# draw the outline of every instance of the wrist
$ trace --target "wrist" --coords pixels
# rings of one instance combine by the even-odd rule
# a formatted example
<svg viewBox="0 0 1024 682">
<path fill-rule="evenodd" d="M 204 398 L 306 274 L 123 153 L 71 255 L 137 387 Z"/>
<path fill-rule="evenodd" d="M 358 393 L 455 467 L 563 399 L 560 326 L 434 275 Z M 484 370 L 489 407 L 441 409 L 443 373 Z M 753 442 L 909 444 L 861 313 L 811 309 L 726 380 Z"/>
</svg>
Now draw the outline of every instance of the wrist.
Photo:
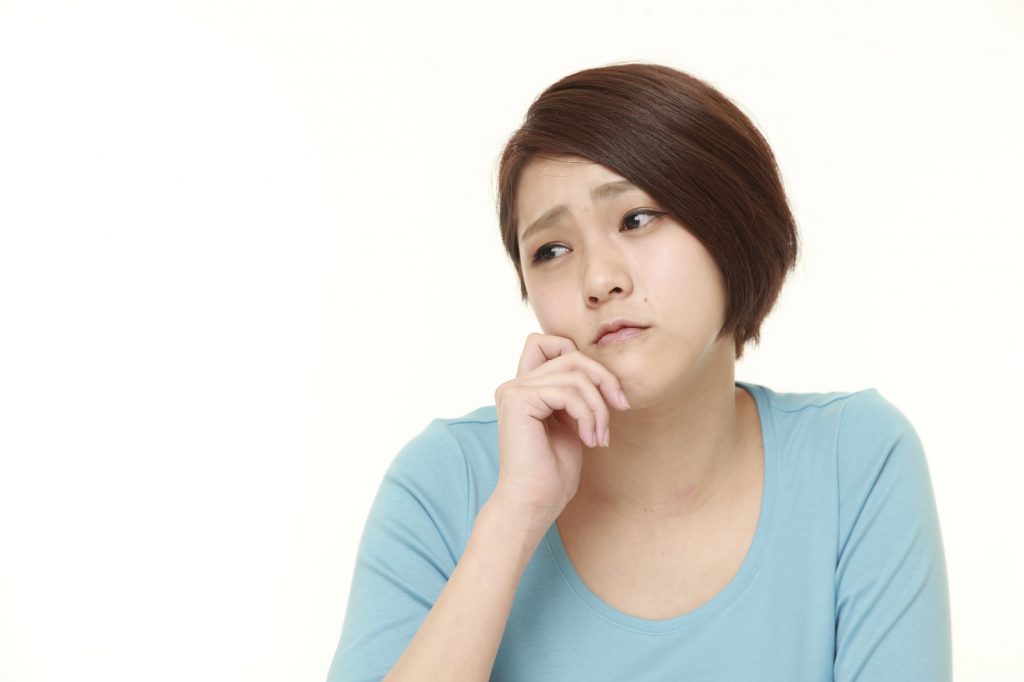
<svg viewBox="0 0 1024 682">
<path fill-rule="evenodd" d="M 480 517 L 485 517 L 487 522 L 500 527 L 500 532 L 528 544 L 536 544 L 540 540 L 557 518 L 557 514 L 553 517 L 550 512 L 530 507 L 517 502 L 504 495 L 500 489 L 496 489 L 480 510 Z"/>
</svg>

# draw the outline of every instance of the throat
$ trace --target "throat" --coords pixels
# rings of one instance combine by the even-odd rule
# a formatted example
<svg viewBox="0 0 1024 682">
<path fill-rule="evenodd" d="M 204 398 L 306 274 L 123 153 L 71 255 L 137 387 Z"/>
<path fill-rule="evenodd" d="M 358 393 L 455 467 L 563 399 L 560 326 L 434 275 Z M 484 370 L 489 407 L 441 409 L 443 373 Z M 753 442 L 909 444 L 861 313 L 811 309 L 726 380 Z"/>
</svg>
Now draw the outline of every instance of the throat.
<svg viewBox="0 0 1024 682">
<path fill-rule="evenodd" d="M 736 387 L 733 417 L 723 420 L 727 427 L 714 429 L 706 418 L 691 423 L 689 431 L 671 430 L 654 439 L 651 429 L 620 429 L 610 448 L 595 448 L 586 453 L 577 493 L 570 504 L 607 523 L 636 521 L 646 523 L 701 518 L 709 509 L 726 507 L 755 481 L 763 463 L 763 451 L 760 421 L 754 397 L 741 387 Z M 715 438 L 709 436 L 715 433 L 722 434 Z"/>
<path fill-rule="evenodd" d="M 590 519 L 599 524 L 628 524 L 635 521 L 650 529 L 663 521 L 673 525 L 680 520 L 699 517 L 703 511 L 722 497 L 720 490 L 725 486 L 713 485 L 701 486 L 692 482 L 682 482 L 659 494 L 640 497 L 614 497 L 596 490 L 581 480 L 580 488 L 570 504 L 576 516 Z"/>
</svg>

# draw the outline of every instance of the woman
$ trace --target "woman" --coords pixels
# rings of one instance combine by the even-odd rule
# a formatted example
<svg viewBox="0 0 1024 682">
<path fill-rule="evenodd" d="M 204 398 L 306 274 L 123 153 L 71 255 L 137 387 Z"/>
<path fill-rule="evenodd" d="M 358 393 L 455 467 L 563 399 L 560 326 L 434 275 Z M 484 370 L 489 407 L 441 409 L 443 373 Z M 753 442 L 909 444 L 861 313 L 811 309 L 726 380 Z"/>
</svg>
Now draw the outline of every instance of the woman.
<svg viewBox="0 0 1024 682">
<path fill-rule="evenodd" d="M 379 489 L 361 544 L 342 635 L 330 680 L 950 680 L 948 587 L 937 515 L 921 441 L 904 415 L 872 388 L 850 393 L 783 393 L 734 379 L 734 366 L 748 341 L 754 341 L 797 257 L 797 235 L 772 152 L 751 122 L 725 97 L 698 79 L 664 66 L 625 63 L 566 76 L 539 96 L 502 154 L 499 178 L 502 238 L 543 332 L 527 337 L 515 378 L 497 387 L 494 404 L 457 419 L 436 419 L 398 454 Z"/>
</svg>

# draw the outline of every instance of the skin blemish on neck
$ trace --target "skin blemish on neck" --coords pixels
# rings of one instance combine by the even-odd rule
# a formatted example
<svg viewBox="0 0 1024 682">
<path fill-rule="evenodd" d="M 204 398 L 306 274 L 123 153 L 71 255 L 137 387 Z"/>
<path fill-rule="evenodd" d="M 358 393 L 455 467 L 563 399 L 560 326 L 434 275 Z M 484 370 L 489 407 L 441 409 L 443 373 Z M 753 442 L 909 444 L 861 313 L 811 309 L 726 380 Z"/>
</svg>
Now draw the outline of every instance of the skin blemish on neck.
<svg viewBox="0 0 1024 682">
<path fill-rule="evenodd" d="M 676 490 L 673 495 L 674 501 L 678 503 L 683 503 L 691 499 L 696 491 L 696 486 L 691 483 L 687 483 Z"/>
<path fill-rule="evenodd" d="M 670 496 L 665 502 L 663 506 L 653 507 L 644 506 L 641 513 L 650 514 L 662 510 L 670 510 L 674 509 L 680 511 L 686 509 L 696 496 L 697 486 L 691 483 L 686 483 L 673 491 Z"/>
</svg>

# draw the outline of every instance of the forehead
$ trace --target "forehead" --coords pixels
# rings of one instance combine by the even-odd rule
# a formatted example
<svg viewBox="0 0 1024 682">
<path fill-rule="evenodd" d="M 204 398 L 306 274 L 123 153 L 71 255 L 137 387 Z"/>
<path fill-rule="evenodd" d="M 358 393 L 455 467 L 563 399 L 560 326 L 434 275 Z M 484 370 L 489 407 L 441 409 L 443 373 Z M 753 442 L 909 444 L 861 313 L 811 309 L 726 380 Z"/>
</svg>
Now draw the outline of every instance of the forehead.
<svg viewBox="0 0 1024 682">
<path fill-rule="evenodd" d="M 623 177 L 606 167 L 582 157 L 565 155 L 553 157 L 536 157 L 526 164 L 520 174 L 516 195 L 517 233 L 521 235 L 525 228 L 549 210 L 560 205 L 585 205 L 591 202 L 591 192 L 593 188 L 610 182 L 623 181 Z"/>
</svg>

